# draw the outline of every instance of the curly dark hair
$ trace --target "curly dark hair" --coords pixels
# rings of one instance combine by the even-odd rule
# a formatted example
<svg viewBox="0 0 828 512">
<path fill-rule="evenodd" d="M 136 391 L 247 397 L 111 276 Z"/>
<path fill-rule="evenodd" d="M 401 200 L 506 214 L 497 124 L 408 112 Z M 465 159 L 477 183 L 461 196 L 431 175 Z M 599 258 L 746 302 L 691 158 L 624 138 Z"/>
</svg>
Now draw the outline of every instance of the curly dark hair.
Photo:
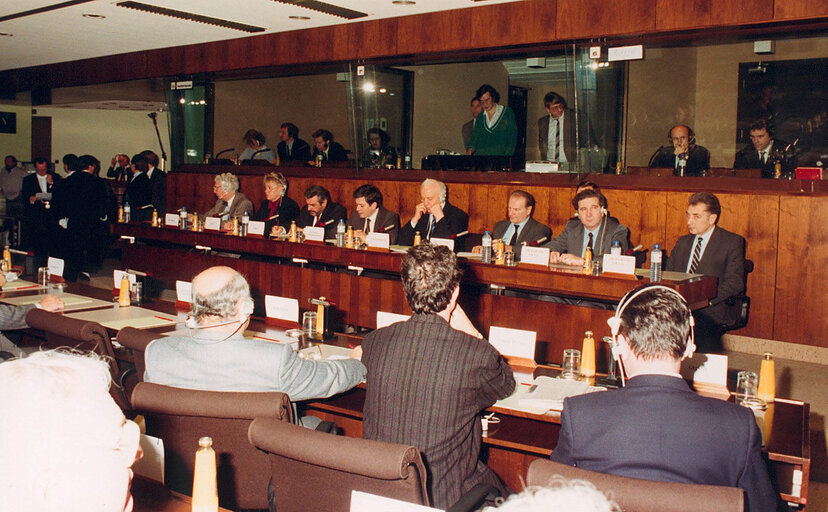
<svg viewBox="0 0 828 512">
<path fill-rule="evenodd" d="M 454 290 L 458 287 L 462 273 L 458 267 L 456 257 L 452 251 L 444 246 L 436 246 L 425 242 L 417 246 L 411 248 L 403 259 L 401 267 L 401 273 L 403 288 L 408 303 L 414 313 L 423 314 L 432 314 L 437 313 L 445 309 L 449 303 Z"/>
</svg>

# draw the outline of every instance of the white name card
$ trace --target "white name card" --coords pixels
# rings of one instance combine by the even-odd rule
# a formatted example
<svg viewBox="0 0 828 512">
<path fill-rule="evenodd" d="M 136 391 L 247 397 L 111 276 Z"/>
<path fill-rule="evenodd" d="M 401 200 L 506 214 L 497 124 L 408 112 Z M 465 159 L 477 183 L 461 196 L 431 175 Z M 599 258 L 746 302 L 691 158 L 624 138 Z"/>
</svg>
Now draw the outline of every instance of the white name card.
<svg viewBox="0 0 828 512">
<path fill-rule="evenodd" d="M 128 279 L 130 287 L 135 284 L 137 275 L 133 274 L 120 270 L 113 270 L 113 275 L 114 289 L 120 289 L 122 279 L 125 277 Z"/>
<path fill-rule="evenodd" d="M 360 491 L 352 490 L 349 512 L 385 512 L 391 510 L 399 512 L 443 512 L 443 510 L 386 497 L 367 493 Z"/>
<path fill-rule="evenodd" d="M 177 301 L 181 302 L 190 303 L 192 302 L 192 283 L 184 281 L 176 280 L 176 287 Z"/>
<path fill-rule="evenodd" d="M 49 269 L 51 276 L 62 276 L 64 269 L 65 264 L 64 260 L 59 258 L 49 257 L 47 261 L 47 266 Z"/>
<path fill-rule="evenodd" d="M 521 250 L 521 255 L 520 264 L 528 264 L 539 265 L 548 268 L 549 262 L 550 249 L 538 247 L 524 246 Z"/>
<path fill-rule="evenodd" d="M 616 255 L 606 254 L 603 257 L 602 272 L 607 273 L 607 272 L 620 274 L 635 275 L 635 256 Z"/>
<path fill-rule="evenodd" d="M 390 235 L 387 233 L 372 232 L 367 234 L 365 240 L 368 247 L 381 248 L 386 249 L 390 249 Z"/>
<path fill-rule="evenodd" d="M 248 225 L 248 235 L 255 235 L 264 236 L 265 225 L 265 221 L 250 221 Z"/>
<path fill-rule="evenodd" d="M 306 241 L 324 242 L 325 231 L 323 227 L 318 226 L 316 227 L 308 226 L 303 229 Z"/>
<path fill-rule="evenodd" d="M 728 357 L 724 355 L 701 353 L 695 353 L 692 357 L 683 361 L 681 367 L 681 374 L 683 378 L 692 380 L 697 383 L 709 384 L 726 387 L 727 383 L 727 369 Z"/>
<path fill-rule="evenodd" d="M 204 229 L 207 230 L 219 231 L 221 227 L 221 219 L 218 217 L 205 217 Z"/>
<path fill-rule="evenodd" d="M 297 299 L 282 297 L 278 296 L 266 295 L 265 299 L 266 317 L 298 323 L 299 319 L 299 307 Z"/>
<path fill-rule="evenodd" d="M 166 214 L 165 215 L 165 225 L 167 226 L 171 226 L 175 227 L 179 226 L 180 220 L 180 216 L 177 214 L 172 213 L 168 213 Z"/>
<path fill-rule="evenodd" d="M 454 249 L 455 243 L 454 239 L 438 238 L 433 237 L 429 240 L 431 244 L 437 246 L 444 246 L 448 247 L 452 252 Z"/>
<path fill-rule="evenodd" d="M 386 327 L 395 323 L 407 321 L 410 317 L 409 315 L 398 314 L 387 312 L 381 311 L 377 311 L 376 319 L 377 329 L 381 328 Z"/>
<path fill-rule="evenodd" d="M 489 343 L 497 349 L 502 355 L 533 360 L 535 356 L 536 332 L 516 329 L 492 326 L 489 332 Z"/>
</svg>

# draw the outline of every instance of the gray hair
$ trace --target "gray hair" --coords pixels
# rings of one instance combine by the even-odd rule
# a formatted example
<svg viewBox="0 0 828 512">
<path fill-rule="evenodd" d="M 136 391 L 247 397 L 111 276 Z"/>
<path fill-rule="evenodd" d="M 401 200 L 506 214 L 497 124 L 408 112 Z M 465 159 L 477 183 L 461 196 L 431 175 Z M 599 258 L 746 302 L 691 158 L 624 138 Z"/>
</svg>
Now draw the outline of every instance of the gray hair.
<svg viewBox="0 0 828 512">
<path fill-rule="evenodd" d="M 253 313 L 254 304 L 252 299 L 249 285 L 243 276 L 236 271 L 225 285 L 217 291 L 209 295 L 203 295 L 199 292 L 196 279 L 192 288 L 191 316 L 200 323 L 203 318 L 212 316 L 222 319 L 233 319 L 238 317 L 249 316 Z"/>
<path fill-rule="evenodd" d="M 235 193 L 239 187 L 239 182 L 237 177 L 231 173 L 223 173 L 215 176 L 215 181 L 221 188 L 225 192 L 231 192 Z"/>
<path fill-rule="evenodd" d="M 563 477 L 555 475 L 551 480 L 549 485 L 544 487 L 528 487 L 518 494 L 514 494 L 500 504 L 496 510 L 506 512 L 545 512 L 551 510 L 561 510 L 569 512 L 621 512 L 620 506 L 608 498 L 590 482 L 583 480 L 568 480 Z"/>
<path fill-rule="evenodd" d="M 443 202 L 446 200 L 447 192 L 447 187 L 443 182 L 429 178 L 422 182 L 421 186 L 421 190 L 429 186 L 437 185 L 439 187 L 441 202 Z"/>
</svg>

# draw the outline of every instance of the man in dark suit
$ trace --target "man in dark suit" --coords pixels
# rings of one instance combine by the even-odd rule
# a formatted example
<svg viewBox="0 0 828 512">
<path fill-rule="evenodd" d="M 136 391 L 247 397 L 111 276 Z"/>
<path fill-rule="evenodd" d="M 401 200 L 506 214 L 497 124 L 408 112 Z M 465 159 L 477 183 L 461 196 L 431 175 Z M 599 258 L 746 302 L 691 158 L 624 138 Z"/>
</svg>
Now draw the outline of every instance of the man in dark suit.
<svg viewBox="0 0 828 512">
<path fill-rule="evenodd" d="M 132 169 L 132 176 L 129 181 L 122 200 L 122 204 L 130 204 L 131 220 L 144 220 L 151 217 L 151 209 L 145 207 L 152 204 L 152 187 L 147 174 L 149 166 L 148 159 L 141 154 L 137 154 L 131 159 Z"/>
<path fill-rule="evenodd" d="M 503 239 L 507 250 L 513 250 L 518 261 L 523 244 L 535 246 L 548 241 L 552 233 L 551 229 L 532 218 L 535 208 L 535 198 L 528 192 L 521 190 L 516 190 L 509 196 L 507 212 L 508 218 L 495 224 L 492 234 L 492 239 Z M 482 251 L 482 246 L 475 246 L 471 252 L 478 253 Z"/>
<path fill-rule="evenodd" d="M 389 233 L 389 244 L 396 244 L 400 228 L 399 214 L 384 209 L 382 193 L 375 185 L 366 184 L 357 188 L 354 192 L 355 208 L 348 220 L 347 225 L 353 228 L 355 236 L 364 240 L 367 234 L 372 232 L 383 233 Z"/>
<path fill-rule="evenodd" d="M 619 306 L 617 314 L 608 321 L 628 379 L 623 389 L 568 398 L 564 402 L 558 443 L 551 456 L 552 460 L 593 471 L 649 480 L 739 487 L 744 489 L 749 512 L 775 511 L 777 498 L 769 479 L 766 466 L 761 454 L 761 436 L 753 413 L 750 409 L 716 399 L 699 396 L 690 389 L 679 373 L 682 359 L 690 357 L 694 351 L 690 310 L 682 297 L 674 290 L 661 286 L 648 285 L 635 290 Z"/>
<path fill-rule="evenodd" d="M 158 215 L 163 218 L 166 212 L 166 180 L 167 176 L 165 172 L 157 168 L 159 161 L 158 157 L 152 150 L 145 150 L 140 153 L 147 158 L 148 164 L 147 178 L 149 179 L 151 188 L 151 202 Z"/>
<path fill-rule="evenodd" d="M 544 97 L 544 107 L 548 114 L 538 119 L 538 142 L 541 159 L 561 163 L 576 162 L 578 158 L 578 148 L 589 148 L 595 144 L 595 138 L 586 116 L 582 115 L 576 120 L 575 110 L 567 108 L 566 100 L 560 95 L 555 92 L 549 92 Z M 576 127 L 578 131 L 578 144 L 576 147 Z"/>
<path fill-rule="evenodd" d="M 775 163 L 781 164 L 781 172 L 788 172 L 792 170 L 786 158 L 785 151 L 786 143 L 772 137 L 772 133 L 765 120 L 760 120 L 750 125 L 749 130 L 751 142 L 736 153 L 733 169 L 761 169 L 762 178 L 775 178 Z"/>
<path fill-rule="evenodd" d="M 464 152 L 468 148 L 471 137 L 477 116 L 482 112 L 482 106 L 480 101 L 476 96 L 471 99 L 470 106 L 472 117 L 472 119 L 463 125 L 461 131 L 463 139 L 463 145 Z"/>
<path fill-rule="evenodd" d="M 369 333 L 364 340 L 362 361 L 368 370 L 364 411 L 364 438 L 416 446 L 421 451 L 429 473 L 428 487 L 434 507 L 446 509 L 478 483 L 502 486 L 497 477 L 479 458 L 481 443 L 481 423 L 478 416 L 481 411 L 514 391 L 515 381 L 510 367 L 476 329 L 458 304 L 460 274 L 454 254 L 447 247 L 422 244 L 409 250 L 403 259 L 401 275 L 406 299 L 414 314 L 410 319 Z"/>
<path fill-rule="evenodd" d="M 698 345 L 706 351 L 720 349 L 720 338 L 723 333 L 722 326 L 734 323 L 738 320 L 739 312 L 738 307 L 728 304 L 728 300 L 744 293 L 746 289 L 745 274 L 745 251 L 746 241 L 742 236 L 732 233 L 717 226 L 721 211 L 719 200 L 713 193 L 701 192 L 692 195 L 688 201 L 687 214 L 687 223 L 689 234 L 679 238 L 668 259 L 665 268 L 671 271 L 695 273 L 718 277 L 717 295 L 707 307 L 694 311 L 696 322 L 695 331 Z"/>
<path fill-rule="evenodd" d="M 131 177 L 132 172 L 130 163 L 130 159 L 127 155 L 118 153 L 115 157 L 112 158 L 110 167 L 107 171 L 107 178 L 113 178 L 117 181 L 128 181 Z"/>
<path fill-rule="evenodd" d="M 34 160 L 36 172 L 27 176 L 23 180 L 21 192 L 24 202 L 23 231 L 23 247 L 34 252 L 38 266 L 45 266 L 51 244 L 51 231 L 54 225 L 53 217 L 50 210 L 52 200 L 38 199 L 36 194 L 45 193 L 51 194 L 55 184 L 60 181 L 61 177 L 49 169 L 49 161 L 45 158 L 39 157 Z"/>
<path fill-rule="evenodd" d="M 279 135 L 281 140 L 277 147 L 277 151 L 280 162 L 300 162 L 305 163 L 311 160 L 311 149 L 307 142 L 299 138 L 298 139 L 299 131 L 298 127 L 292 123 L 286 122 L 281 125 Z"/>
<path fill-rule="evenodd" d="M 576 214 L 577 220 L 570 220 L 562 232 L 543 247 L 550 247 L 550 262 L 555 263 L 560 263 L 573 266 L 583 266 L 586 247 L 591 247 L 593 256 L 597 257 L 609 253 L 614 242 L 618 241 L 624 253 L 628 249 L 629 232 L 628 228 L 609 216 L 607 211 L 608 205 L 606 198 L 599 192 L 592 189 L 585 189 L 575 195 L 572 201 Z"/>
<path fill-rule="evenodd" d="M 320 129 L 311 134 L 314 139 L 315 147 L 311 158 L 308 162 L 309 165 L 315 165 L 315 161 L 321 155 L 322 162 L 332 162 L 347 161 L 347 154 L 343 146 L 333 140 L 333 134 L 329 131 L 324 129 Z"/>
<path fill-rule="evenodd" d="M 302 207 L 296 219 L 296 227 L 303 228 L 309 226 L 325 228 L 325 238 L 330 239 L 335 237 L 337 223 L 341 219 L 343 220 L 347 218 L 347 210 L 341 205 L 332 201 L 331 200 L 329 191 L 323 187 L 318 185 L 312 185 L 305 190 L 304 194 L 306 205 Z"/>
<path fill-rule="evenodd" d="M 653 157 L 653 163 L 648 167 L 667 168 L 674 168 L 674 175 L 695 176 L 700 176 L 710 168 L 710 153 L 706 148 L 695 143 L 695 135 L 691 128 L 686 125 L 680 124 L 673 127 L 668 134 L 672 147 L 672 152 L 669 146 L 660 148 Z"/>
<path fill-rule="evenodd" d="M 457 234 L 466 234 L 468 227 L 468 214 L 448 202 L 446 185 L 442 182 L 431 179 L 425 179 L 421 185 L 420 193 L 421 197 L 421 203 L 417 204 L 414 215 L 410 221 L 401 227 L 398 244 L 409 246 L 413 245 L 415 233 L 419 232 L 423 240 L 429 240 L 433 238 L 455 238 L 455 250 L 462 251 L 464 238 Z"/>
</svg>

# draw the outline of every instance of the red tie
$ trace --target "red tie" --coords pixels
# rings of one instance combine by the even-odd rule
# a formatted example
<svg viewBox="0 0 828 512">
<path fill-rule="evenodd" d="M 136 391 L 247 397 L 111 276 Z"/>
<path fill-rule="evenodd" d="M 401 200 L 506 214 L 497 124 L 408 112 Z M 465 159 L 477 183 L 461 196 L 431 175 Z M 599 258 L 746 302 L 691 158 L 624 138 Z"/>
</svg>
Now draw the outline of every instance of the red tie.
<svg viewBox="0 0 828 512">
<path fill-rule="evenodd" d="M 314 217 L 313 227 L 316 227 L 319 219 L 319 217 L 317 216 Z"/>
</svg>

